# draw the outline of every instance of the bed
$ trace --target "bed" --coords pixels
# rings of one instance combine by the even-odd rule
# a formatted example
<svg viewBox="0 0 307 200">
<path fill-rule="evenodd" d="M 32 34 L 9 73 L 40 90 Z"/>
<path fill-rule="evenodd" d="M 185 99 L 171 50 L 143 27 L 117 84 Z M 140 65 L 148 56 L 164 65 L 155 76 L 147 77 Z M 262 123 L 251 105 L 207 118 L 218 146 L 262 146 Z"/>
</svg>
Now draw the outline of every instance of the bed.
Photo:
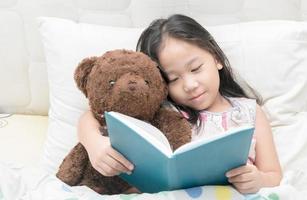
<svg viewBox="0 0 307 200">
<path fill-rule="evenodd" d="M 104 0 L 96 1 L 73 0 L 65 1 L 43 0 L 0 0 L 0 47 L 0 199 L 27 199 L 31 200 L 52 199 L 177 199 L 255 199 L 303 199 L 307 193 L 307 50 L 307 2 L 303 0 L 264 1 L 240 0 L 223 1 L 219 0 L 183 0 L 179 1 L 167 0 Z M 258 194 L 242 195 L 230 186 L 205 186 L 173 191 L 165 191 L 153 194 L 141 194 L 102 196 L 85 187 L 69 187 L 54 177 L 54 173 L 63 158 L 76 142 L 76 123 L 81 113 L 88 108 L 87 101 L 73 83 L 73 70 L 81 59 L 88 56 L 99 55 L 108 50 L 119 48 L 134 49 L 139 35 L 152 19 L 167 16 L 173 13 L 184 13 L 196 19 L 211 32 L 227 55 L 234 70 L 237 79 L 244 87 L 246 82 L 262 95 L 264 102 L 263 108 L 267 114 L 271 124 L 278 153 L 284 174 L 281 186 L 262 189 Z"/>
</svg>

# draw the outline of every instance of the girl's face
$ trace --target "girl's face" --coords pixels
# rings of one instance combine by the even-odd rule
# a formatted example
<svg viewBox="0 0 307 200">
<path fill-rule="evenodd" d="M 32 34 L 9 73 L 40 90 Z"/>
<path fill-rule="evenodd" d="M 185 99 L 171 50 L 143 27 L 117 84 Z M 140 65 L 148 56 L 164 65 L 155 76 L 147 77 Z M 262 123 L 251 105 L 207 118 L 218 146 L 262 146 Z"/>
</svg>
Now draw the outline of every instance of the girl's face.
<svg viewBox="0 0 307 200">
<path fill-rule="evenodd" d="M 220 82 L 218 70 L 222 69 L 222 65 L 207 51 L 185 41 L 177 39 L 168 36 L 163 42 L 158 57 L 162 69 L 166 74 L 169 80 L 169 95 L 177 104 L 186 106 L 196 110 L 202 110 L 215 111 L 222 97 L 219 92 L 219 82 Z"/>
</svg>

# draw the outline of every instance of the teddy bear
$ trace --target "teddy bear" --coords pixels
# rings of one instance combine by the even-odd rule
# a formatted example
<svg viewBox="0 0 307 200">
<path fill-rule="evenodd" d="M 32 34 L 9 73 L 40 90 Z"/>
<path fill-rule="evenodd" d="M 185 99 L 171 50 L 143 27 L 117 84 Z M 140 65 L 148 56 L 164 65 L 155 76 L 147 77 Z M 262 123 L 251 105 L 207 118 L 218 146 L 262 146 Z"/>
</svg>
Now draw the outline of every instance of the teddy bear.
<svg viewBox="0 0 307 200">
<path fill-rule="evenodd" d="M 143 53 L 122 49 L 109 51 L 101 56 L 86 58 L 82 60 L 75 70 L 74 78 L 78 88 L 82 91 L 88 100 L 90 109 L 93 115 L 99 122 L 101 126 L 101 134 L 107 135 L 106 123 L 103 115 L 105 111 L 115 111 L 143 120 L 152 124 L 163 132 L 174 150 L 191 140 L 191 130 L 190 123 L 177 111 L 166 106 L 162 106 L 167 98 L 167 85 L 162 76 L 155 62 Z M 118 176 L 108 177 L 104 176 L 94 169 L 90 161 L 86 150 L 82 144 L 78 143 L 63 160 L 56 175 L 62 181 L 71 186 L 84 185 L 101 194 L 116 194 L 125 193 L 134 188 Z"/>
</svg>

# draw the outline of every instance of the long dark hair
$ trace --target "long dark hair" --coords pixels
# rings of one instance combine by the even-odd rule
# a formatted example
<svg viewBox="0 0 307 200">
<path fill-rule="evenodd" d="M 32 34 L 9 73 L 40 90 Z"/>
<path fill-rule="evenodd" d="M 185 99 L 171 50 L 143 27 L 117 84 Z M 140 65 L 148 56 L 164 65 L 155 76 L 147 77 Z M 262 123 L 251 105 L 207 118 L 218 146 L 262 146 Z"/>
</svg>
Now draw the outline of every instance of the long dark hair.
<svg viewBox="0 0 307 200">
<path fill-rule="evenodd" d="M 229 97 L 245 97 L 249 98 L 245 91 L 242 88 L 235 80 L 229 62 L 227 58 L 219 46 L 209 32 L 197 22 L 193 19 L 187 16 L 176 14 L 164 19 L 158 19 L 153 21 L 142 33 L 138 41 L 136 49 L 146 54 L 159 64 L 158 54 L 165 37 L 172 37 L 195 45 L 211 53 L 224 67 L 220 70 L 219 69 L 220 83 L 219 91 L 222 96 Z M 177 109 L 182 110 L 188 113 L 190 122 L 194 124 L 197 122 L 199 115 L 199 111 L 177 104 L 169 96 L 168 99 Z M 164 72 L 160 69 L 163 76 L 168 83 L 168 79 Z M 255 94 L 256 98 L 260 101 L 258 94 Z"/>
</svg>

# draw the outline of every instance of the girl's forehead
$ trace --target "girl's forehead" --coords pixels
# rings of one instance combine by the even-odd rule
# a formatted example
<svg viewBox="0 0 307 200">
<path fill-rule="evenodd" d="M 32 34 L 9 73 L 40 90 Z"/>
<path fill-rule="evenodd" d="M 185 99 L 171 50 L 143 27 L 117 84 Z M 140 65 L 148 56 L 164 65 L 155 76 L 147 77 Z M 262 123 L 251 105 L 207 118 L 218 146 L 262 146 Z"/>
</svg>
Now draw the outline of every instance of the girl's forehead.
<svg viewBox="0 0 307 200">
<path fill-rule="evenodd" d="M 173 47 L 178 45 L 183 46 L 190 44 L 188 42 L 183 40 L 184 39 L 180 39 L 169 36 L 164 36 L 161 42 L 160 49 L 160 51 L 162 51 L 168 48 L 173 48 Z"/>
<path fill-rule="evenodd" d="M 198 63 L 200 59 L 198 56 L 193 56 L 195 57 L 191 57 L 191 59 L 181 61 L 180 59 L 179 62 L 180 62 L 179 64 L 169 65 L 165 65 L 165 67 L 161 66 L 162 70 L 163 71 L 167 74 L 171 74 L 176 73 L 179 71 L 183 71 L 187 69 L 191 66 L 195 64 L 193 63 Z"/>
<path fill-rule="evenodd" d="M 165 41 L 163 48 L 161 48 L 158 54 L 158 58 L 160 63 L 162 67 L 167 72 L 169 67 L 170 68 L 182 66 L 188 66 L 200 60 L 209 60 L 213 59 L 213 56 L 206 50 L 201 48 L 194 44 L 189 43 L 181 40 L 175 39 L 170 39 L 167 41 Z"/>
<path fill-rule="evenodd" d="M 168 36 L 162 40 L 161 44 L 157 53 L 159 61 L 163 60 L 164 59 L 170 58 L 173 56 L 177 57 L 178 56 L 191 56 L 191 54 L 205 54 L 208 56 L 212 56 L 210 52 L 204 48 L 202 48 L 198 45 L 192 42 L 186 41 L 182 39 L 173 38 Z"/>
</svg>

